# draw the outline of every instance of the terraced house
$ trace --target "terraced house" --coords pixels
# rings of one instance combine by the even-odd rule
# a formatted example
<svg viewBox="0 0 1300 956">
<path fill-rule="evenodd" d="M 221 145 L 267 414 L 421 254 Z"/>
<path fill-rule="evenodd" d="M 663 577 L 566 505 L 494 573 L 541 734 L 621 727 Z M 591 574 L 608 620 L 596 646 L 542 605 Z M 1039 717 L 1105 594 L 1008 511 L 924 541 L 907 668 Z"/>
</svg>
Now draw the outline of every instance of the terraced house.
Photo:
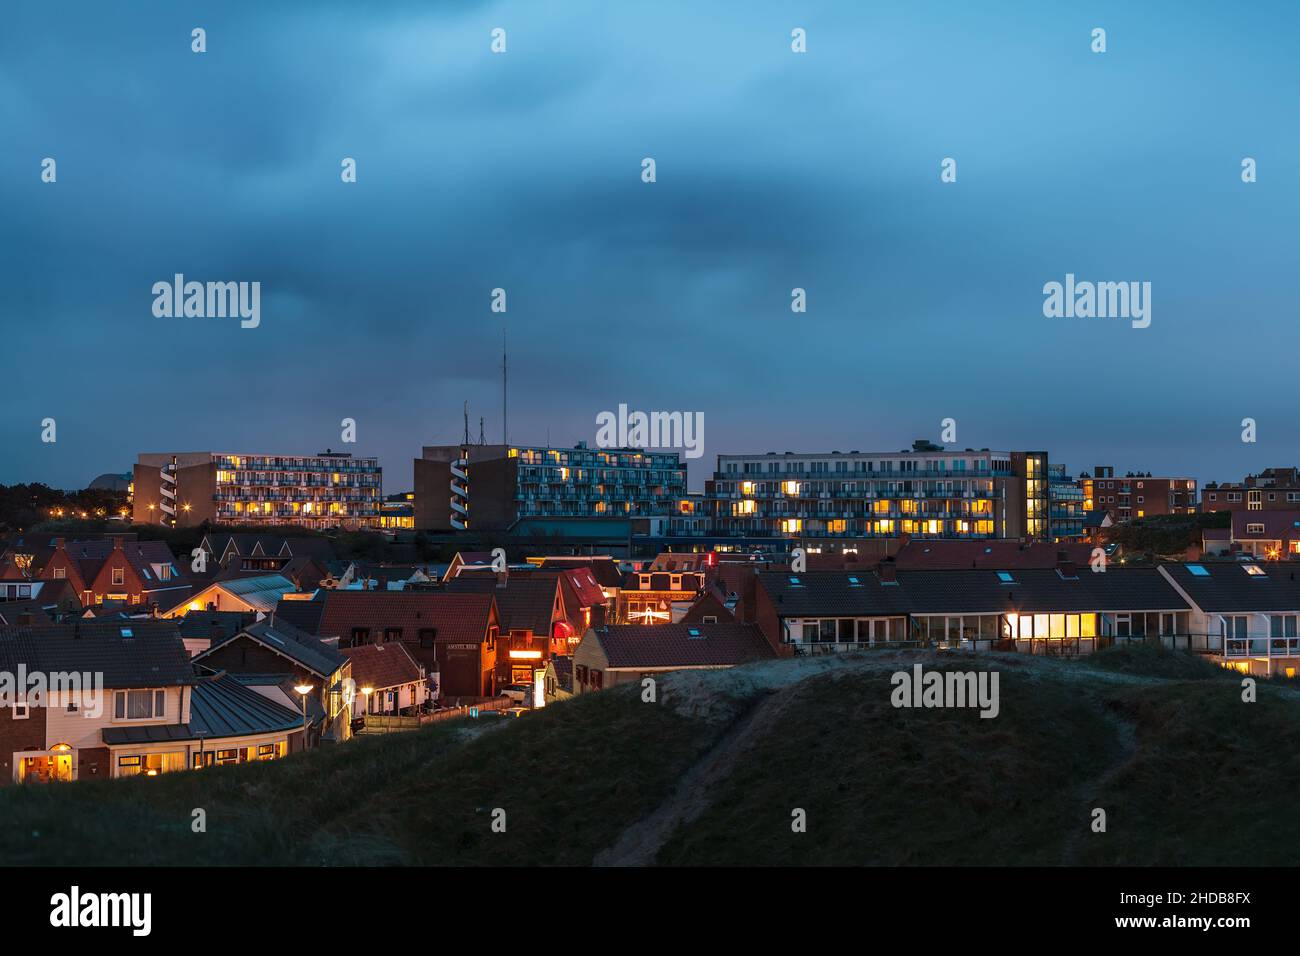
<svg viewBox="0 0 1300 956">
<path fill-rule="evenodd" d="M 942 647 L 975 650 L 994 649 L 1060 655 L 1087 654 L 1109 644 L 1134 640 L 1158 640 L 1170 646 L 1190 647 L 1192 605 L 1157 568 L 1112 568 L 1101 574 L 1063 559 L 1055 568 L 898 571 L 889 560 L 872 569 L 856 571 L 758 572 L 753 618 L 775 649 L 785 654 L 831 653 L 867 647 Z"/>
</svg>

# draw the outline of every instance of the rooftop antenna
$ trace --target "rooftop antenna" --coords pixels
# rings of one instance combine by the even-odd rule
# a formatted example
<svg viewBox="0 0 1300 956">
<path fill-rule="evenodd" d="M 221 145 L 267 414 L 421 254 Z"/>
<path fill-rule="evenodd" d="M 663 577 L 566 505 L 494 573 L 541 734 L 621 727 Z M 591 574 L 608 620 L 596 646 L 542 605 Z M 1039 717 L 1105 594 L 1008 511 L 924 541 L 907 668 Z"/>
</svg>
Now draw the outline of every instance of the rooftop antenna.
<svg viewBox="0 0 1300 956">
<path fill-rule="evenodd" d="M 481 415 L 480 420 L 480 434 L 479 443 L 481 446 L 486 445 L 485 433 L 484 428 L 484 419 Z"/>
<path fill-rule="evenodd" d="M 503 444 L 508 445 L 508 406 L 507 404 L 508 392 L 507 384 L 508 380 L 508 370 L 506 340 L 506 330 L 503 326 L 503 358 L 502 362 L 503 384 Z"/>
<path fill-rule="evenodd" d="M 463 406 L 464 428 L 463 445 L 468 446 L 470 442 L 468 410 L 468 403 L 466 399 Z"/>
</svg>

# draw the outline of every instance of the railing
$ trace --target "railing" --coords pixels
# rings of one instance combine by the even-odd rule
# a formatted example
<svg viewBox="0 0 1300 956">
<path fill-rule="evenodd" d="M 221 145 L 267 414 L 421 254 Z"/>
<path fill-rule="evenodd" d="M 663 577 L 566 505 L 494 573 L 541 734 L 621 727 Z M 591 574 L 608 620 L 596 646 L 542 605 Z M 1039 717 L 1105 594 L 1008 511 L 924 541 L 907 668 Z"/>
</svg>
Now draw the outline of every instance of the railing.
<svg viewBox="0 0 1300 956">
<path fill-rule="evenodd" d="M 1300 656 L 1300 637 L 1254 637 L 1252 638 L 1227 638 L 1224 650 L 1224 658 L 1278 657 L 1295 658 Z"/>
<path fill-rule="evenodd" d="M 1223 652 L 1221 636 L 1212 634 L 1178 634 L 1174 635 L 1087 636 L 1069 637 L 999 638 L 912 638 L 905 640 L 845 641 L 818 641 L 790 640 L 786 642 L 799 655 L 816 655 L 858 651 L 920 648 L 975 651 L 1002 650 L 1052 656 L 1072 656 L 1091 653 L 1105 647 L 1129 644 L 1159 644 L 1167 649 L 1203 654 L 1222 654 L 1226 657 L 1300 657 L 1300 638 L 1229 639 L 1229 650 Z M 1266 644 L 1273 645 L 1267 651 L 1261 648 Z M 1234 649 L 1233 644 L 1243 645 Z"/>
</svg>

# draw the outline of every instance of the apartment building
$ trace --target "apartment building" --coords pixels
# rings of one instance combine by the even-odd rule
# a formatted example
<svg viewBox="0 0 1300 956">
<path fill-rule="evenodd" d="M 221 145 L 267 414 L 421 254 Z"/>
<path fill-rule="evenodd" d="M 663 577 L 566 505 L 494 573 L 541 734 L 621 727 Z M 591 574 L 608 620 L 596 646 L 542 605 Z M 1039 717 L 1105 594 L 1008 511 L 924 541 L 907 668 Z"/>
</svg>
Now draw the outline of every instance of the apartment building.
<svg viewBox="0 0 1300 956">
<path fill-rule="evenodd" d="M 377 459 L 326 450 L 313 456 L 253 455 L 214 452 L 142 453 L 134 467 L 133 520 L 138 523 L 196 526 L 207 520 L 216 524 L 293 525 L 319 529 L 340 527 L 350 529 L 379 525 L 381 517 L 382 472 Z"/>
<path fill-rule="evenodd" d="M 588 448 L 584 441 L 571 448 L 508 445 L 426 446 L 414 464 L 415 527 L 426 530 L 504 530 L 527 518 L 600 518 L 667 517 L 690 505 L 686 490 L 686 467 L 677 453 L 653 452 L 635 448 Z"/>
<path fill-rule="evenodd" d="M 1129 474 L 1116 478 L 1113 466 L 1095 466 L 1092 476 L 1082 475 L 1077 482 L 1084 499 L 1084 509 L 1089 512 L 1105 512 L 1113 522 L 1123 522 L 1155 515 L 1194 514 L 1197 510 L 1197 480 L 1189 477 L 1154 477 L 1149 474 Z"/>
<path fill-rule="evenodd" d="M 1300 510 L 1300 469 L 1292 467 L 1267 468 L 1257 475 L 1249 475 L 1241 482 L 1210 483 L 1205 486 L 1202 497 L 1202 511 L 1255 511 L 1270 510 L 1289 511 Z"/>
<path fill-rule="evenodd" d="M 1016 538 L 1047 541 L 1053 537 L 1049 500 L 1050 467 L 1047 452 L 952 449 L 919 439 L 910 449 L 894 452 L 767 453 L 762 455 L 720 455 L 714 477 L 705 483 L 705 497 L 711 513 L 714 534 L 737 537 L 794 539 L 808 545 L 841 545 L 850 538 Z M 1062 528 L 1069 526 L 1062 506 Z"/>
</svg>

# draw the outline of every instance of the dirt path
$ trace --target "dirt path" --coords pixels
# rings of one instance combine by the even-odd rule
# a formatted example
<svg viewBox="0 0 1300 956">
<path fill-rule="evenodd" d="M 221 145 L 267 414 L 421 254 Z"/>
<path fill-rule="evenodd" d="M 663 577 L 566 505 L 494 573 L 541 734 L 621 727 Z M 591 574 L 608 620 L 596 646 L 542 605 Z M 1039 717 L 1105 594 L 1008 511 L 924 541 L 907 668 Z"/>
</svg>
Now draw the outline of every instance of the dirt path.
<svg viewBox="0 0 1300 956">
<path fill-rule="evenodd" d="M 1097 776 L 1080 784 L 1076 791 L 1075 803 L 1084 815 L 1079 824 L 1069 829 L 1062 851 L 1061 866 L 1077 866 L 1081 842 L 1085 837 L 1092 836 L 1092 810 L 1097 807 L 1105 787 L 1130 765 L 1136 757 L 1138 746 L 1135 723 L 1125 718 L 1098 699 L 1099 712 L 1114 730 L 1119 751 L 1109 765 Z"/>
<path fill-rule="evenodd" d="M 717 743 L 681 777 L 672 795 L 648 816 L 627 828 L 613 845 L 597 854 L 593 862 L 594 866 L 652 866 L 660 850 L 680 825 L 694 821 L 711 803 L 714 795 L 732 772 L 740 756 L 752 742 L 773 731 L 792 692 L 788 689 L 766 694 L 738 718 Z"/>
</svg>

